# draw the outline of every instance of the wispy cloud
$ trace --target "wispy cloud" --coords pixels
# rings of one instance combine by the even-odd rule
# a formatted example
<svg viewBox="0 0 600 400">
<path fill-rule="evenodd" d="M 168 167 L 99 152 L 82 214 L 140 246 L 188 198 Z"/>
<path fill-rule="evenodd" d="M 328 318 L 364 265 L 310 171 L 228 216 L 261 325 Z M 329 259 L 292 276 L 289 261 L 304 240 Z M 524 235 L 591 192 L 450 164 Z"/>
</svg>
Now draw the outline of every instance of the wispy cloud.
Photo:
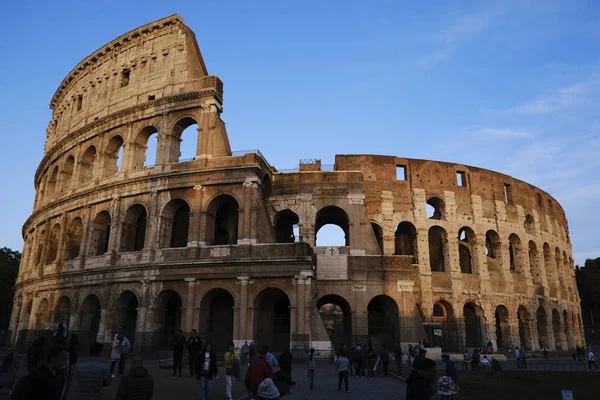
<svg viewBox="0 0 600 400">
<path fill-rule="evenodd" d="M 508 139 L 506 140 L 514 139 L 518 139 L 531 138 L 535 136 L 535 133 L 526 130 L 495 128 L 485 127 L 471 132 L 471 135 L 477 138 L 484 139 Z"/>
<path fill-rule="evenodd" d="M 544 114 L 555 111 L 569 108 L 584 101 L 587 94 L 590 88 L 590 82 L 583 82 L 560 89 L 556 92 L 541 96 L 519 106 L 514 109 L 517 113 L 531 115 Z"/>
<path fill-rule="evenodd" d="M 435 41 L 440 48 L 425 55 L 418 60 L 418 65 L 428 67 L 438 62 L 448 59 L 456 50 L 460 46 L 467 40 L 473 37 L 488 28 L 490 23 L 490 18 L 488 13 L 483 12 L 463 15 L 457 18 L 445 29 L 434 36 Z"/>
</svg>

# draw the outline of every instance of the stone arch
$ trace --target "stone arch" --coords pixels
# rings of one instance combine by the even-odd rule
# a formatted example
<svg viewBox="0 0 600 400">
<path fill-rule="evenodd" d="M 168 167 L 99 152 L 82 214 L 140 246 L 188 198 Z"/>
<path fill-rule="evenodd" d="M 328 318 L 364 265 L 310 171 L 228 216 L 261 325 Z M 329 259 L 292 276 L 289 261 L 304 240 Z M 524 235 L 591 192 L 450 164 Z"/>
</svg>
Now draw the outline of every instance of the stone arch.
<svg viewBox="0 0 600 400">
<path fill-rule="evenodd" d="M 207 221 L 206 225 L 207 229 L 207 236 L 210 240 L 212 245 L 236 245 L 238 240 L 239 203 L 231 194 L 222 194 L 213 198 L 209 204 L 207 211 Z"/>
<path fill-rule="evenodd" d="M 67 295 L 61 295 L 54 309 L 54 315 L 53 319 L 54 319 L 53 323 L 57 321 L 59 317 L 63 317 L 64 322 L 69 323 L 72 311 L 72 305 L 71 298 Z M 68 326 L 68 330 L 72 327 Z"/>
<path fill-rule="evenodd" d="M 541 348 L 548 346 L 547 316 L 546 311 L 541 305 L 536 312 L 536 318 L 538 337 L 540 349 Z"/>
<path fill-rule="evenodd" d="M 538 251 L 536 243 L 530 239 L 529 244 L 529 262 L 530 270 L 533 282 L 536 287 L 536 294 L 543 295 L 542 274 Z"/>
<path fill-rule="evenodd" d="M 290 347 L 291 319 L 290 309 L 292 304 L 290 298 L 286 292 L 276 287 L 268 287 L 263 289 L 255 296 L 254 303 L 254 335 L 258 346 L 267 344 L 272 352 L 280 352 Z"/>
<path fill-rule="evenodd" d="M 416 258 L 418 245 L 417 236 L 417 232 L 415 226 L 411 223 L 407 221 L 402 221 L 397 227 L 395 234 L 395 255 L 409 255 L 414 257 L 412 258 Z"/>
<path fill-rule="evenodd" d="M 263 198 L 267 199 L 270 197 L 272 190 L 272 183 L 271 178 L 268 173 L 263 176 L 262 183 L 262 194 Z"/>
<path fill-rule="evenodd" d="M 40 331 L 44 331 L 50 329 L 51 320 L 50 322 L 51 315 L 49 302 L 47 298 L 43 298 L 40 302 L 36 313 L 36 317 L 35 330 L 39 332 Z"/>
<path fill-rule="evenodd" d="M 83 349 L 87 348 L 90 344 L 98 340 L 103 342 L 103 338 L 99 338 L 99 333 L 101 314 L 101 301 L 99 296 L 94 293 L 89 293 L 84 299 L 79 309 L 79 328 L 80 344 Z"/>
<path fill-rule="evenodd" d="M 124 148 L 125 146 L 123 137 L 118 134 L 111 137 L 106 146 L 104 157 L 104 170 L 103 177 L 109 177 L 121 172 L 121 167 Z"/>
<path fill-rule="evenodd" d="M 470 274 L 473 273 L 473 254 L 475 247 L 476 236 L 472 229 L 468 227 L 463 227 L 459 229 L 458 236 L 458 245 L 459 261 L 461 272 Z"/>
<path fill-rule="evenodd" d="M 113 330 L 111 338 L 117 333 L 122 333 L 129 339 L 132 344 L 136 336 L 137 320 L 138 314 L 137 310 L 140 303 L 139 298 L 135 292 L 131 290 L 125 290 L 120 293 L 117 301 L 113 318 Z"/>
<path fill-rule="evenodd" d="M 438 321 L 445 320 L 454 316 L 452 305 L 448 302 L 444 300 L 438 300 L 433 306 L 432 313 L 432 317 L 434 321 Z"/>
<path fill-rule="evenodd" d="M 543 243 L 543 254 L 546 277 L 550 293 L 549 294 L 550 297 L 557 297 L 557 271 L 554 267 L 555 265 L 552 261 L 552 253 L 550 247 L 548 243 Z"/>
<path fill-rule="evenodd" d="M 396 341 L 400 341 L 399 316 L 399 309 L 395 300 L 387 295 L 377 295 L 370 300 L 367 307 L 368 315 L 368 326 L 369 342 L 378 348 L 385 343 L 390 349 L 395 345 Z"/>
<path fill-rule="evenodd" d="M 532 215 L 528 214 L 527 214 L 525 218 L 524 224 L 524 228 L 527 233 L 531 235 L 535 235 L 535 221 Z"/>
<path fill-rule="evenodd" d="M 496 231 L 492 230 L 488 230 L 486 233 L 485 242 L 486 262 L 488 271 L 492 272 L 501 273 L 502 271 L 502 253 L 501 240 L 499 235 Z"/>
<path fill-rule="evenodd" d="M 484 316 L 483 309 L 478 305 L 472 302 L 468 302 L 463 307 L 463 314 L 465 329 L 465 342 L 467 347 L 479 347 L 484 345 L 484 331 L 483 322 Z"/>
<path fill-rule="evenodd" d="M 67 231 L 66 246 L 67 246 L 66 253 L 66 260 L 72 260 L 79 256 L 80 251 L 81 247 L 81 243 L 83 232 L 83 225 L 81 217 L 75 217 L 71 222 Z"/>
<path fill-rule="evenodd" d="M 380 255 L 383 255 L 384 253 L 383 234 L 383 230 L 380 225 L 376 222 L 375 221 L 371 221 L 370 223 L 373 234 L 377 244 L 377 248 L 378 250 Z"/>
<path fill-rule="evenodd" d="M 289 209 L 285 209 L 277 213 L 275 217 L 276 243 L 293 243 L 297 241 L 296 239 L 295 230 L 298 230 L 299 223 L 299 219 L 298 215 Z"/>
<path fill-rule="evenodd" d="M 43 229 L 41 231 L 36 234 L 36 238 L 37 246 L 35 250 L 34 265 L 37 266 L 42 262 L 42 258 L 41 258 L 44 246 L 43 243 L 46 237 L 46 231 L 47 230 Z"/>
<path fill-rule="evenodd" d="M 149 154 L 150 147 L 155 147 L 158 151 L 158 144 L 150 146 L 151 144 L 151 140 L 155 140 L 159 137 L 158 132 L 155 126 L 150 125 L 141 129 L 136 136 L 132 146 L 129 150 L 131 154 L 132 162 L 132 169 L 142 169 L 150 166 L 156 163 L 157 154 Z"/>
<path fill-rule="evenodd" d="M 569 325 L 569 321 L 568 312 L 567 310 L 563 310 L 563 323 L 564 333 L 567 340 L 567 345 L 569 349 L 574 347 L 575 345 L 573 339 L 574 341 L 572 330 Z"/>
<path fill-rule="evenodd" d="M 497 349 L 506 351 L 512 348 L 513 346 L 511 338 L 511 332 L 509 318 L 509 312 L 506 306 L 502 305 L 497 305 L 495 312 L 495 320 L 496 342 Z"/>
<path fill-rule="evenodd" d="M 523 264 L 523 254 L 522 243 L 518 235 L 513 233 L 509 237 L 509 253 L 510 271 L 515 272 L 521 273 L 524 271 Z"/>
<path fill-rule="evenodd" d="M 109 212 L 104 210 L 97 214 L 90 228 L 91 229 L 90 236 L 90 240 L 88 248 L 88 256 L 96 256 L 104 254 L 108 251 L 109 241 L 111 229 L 111 216 Z"/>
<path fill-rule="evenodd" d="M 343 245 L 340 243 L 331 245 L 344 246 L 350 246 L 350 231 L 349 218 L 345 210 L 336 206 L 325 206 L 318 211 L 316 215 L 315 230 L 315 243 L 319 246 L 318 232 L 326 225 L 335 225 L 343 231 L 344 235 Z"/>
<path fill-rule="evenodd" d="M 561 323 L 561 319 L 559 311 L 555 307 L 552 311 L 552 322 L 553 332 L 554 336 L 555 350 L 560 351 L 567 350 L 569 349 L 563 349 L 561 333 L 562 333 Z"/>
<path fill-rule="evenodd" d="M 153 302 L 152 313 L 154 321 L 154 326 L 160 328 L 152 333 L 156 336 L 153 341 L 161 348 L 168 348 L 173 337 L 176 331 L 182 329 L 182 314 L 183 300 L 181 295 L 175 290 L 169 288 L 161 291 Z"/>
<path fill-rule="evenodd" d="M 229 344 L 233 339 L 235 299 L 229 289 L 218 287 L 214 287 L 206 292 L 202 297 L 200 303 L 200 308 L 199 335 L 206 340 L 206 343 L 211 343 L 216 352 L 226 352 Z"/>
<path fill-rule="evenodd" d="M 445 213 L 446 213 L 444 201 L 438 197 L 432 197 L 427 200 L 426 205 L 426 215 L 428 219 L 441 220 L 445 219 Z"/>
<path fill-rule="evenodd" d="M 140 251 L 145 247 L 145 243 L 148 213 L 145 206 L 138 203 L 132 205 L 128 208 L 122 221 L 121 236 L 121 246 L 120 250 L 123 252 Z"/>
<path fill-rule="evenodd" d="M 183 116 L 175 122 L 172 131 L 173 151 L 171 152 L 171 158 L 168 162 L 177 162 L 188 161 L 191 159 L 195 159 L 197 144 L 199 139 L 196 116 Z M 187 140 L 194 143 L 193 150 L 193 156 L 191 152 L 192 147 L 190 145 L 190 153 L 188 154 L 182 150 L 182 145 L 186 139 Z M 192 136 L 194 129 L 187 129 L 193 126 L 196 126 L 195 140 Z"/>
<path fill-rule="evenodd" d="M 344 297 L 336 294 L 328 294 L 321 297 L 316 303 L 317 309 L 325 326 L 331 342 L 332 348 L 336 350 L 340 348 L 341 344 L 346 344 L 350 345 L 352 342 L 352 310 L 350 305 Z"/>
<path fill-rule="evenodd" d="M 446 271 L 447 245 L 448 241 L 446 231 L 441 226 L 432 226 L 428 232 L 429 253 L 430 263 L 430 268 L 432 272 L 442 272 Z"/>
<path fill-rule="evenodd" d="M 75 158 L 73 155 L 69 155 L 63 165 L 62 171 L 61 178 L 60 190 L 67 190 L 71 188 L 73 183 L 72 181 L 75 164 Z"/>
<path fill-rule="evenodd" d="M 85 151 L 79 162 L 79 184 L 86 184 L 93 179 L 96 173 L 97 157 L 97 151 L 95 145 L 89 145 Z"/>
<path fill-rule="evenodd" d="M 46 189 L 45 194 L 47 199 L 51 198 L 56 194 L 58 187 L 57 188 L 59 181 L 59 168 L 60 167 L 56 166 L 52 169 L 52 172 L 48 175 L 46 185 Z"/>
<path fill-rule="evenodd" d="M 162 209 L 160 220 L 159 248 L 170 248 L 187 247 L 189 237 L 190 215 L 190 207 L 188 202 L 180 198 L 173 198 Z"/>
<path fill-rule="evenodd" d="M 61 227 L 59 223 L 56 223 L 53 227 L 50 233 L 48 240 L 46 256 L 46 265 L 57 261 L 60 238 Z"/>
</svg>

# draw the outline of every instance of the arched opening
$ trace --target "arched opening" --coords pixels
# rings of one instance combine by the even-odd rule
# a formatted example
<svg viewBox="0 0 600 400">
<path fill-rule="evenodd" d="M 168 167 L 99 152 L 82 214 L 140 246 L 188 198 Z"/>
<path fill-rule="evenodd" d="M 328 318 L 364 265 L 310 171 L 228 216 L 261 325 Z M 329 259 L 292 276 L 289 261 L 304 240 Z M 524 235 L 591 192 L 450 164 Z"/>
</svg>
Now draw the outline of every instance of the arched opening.
<svg viewBox="0 0 600 400">
<path fill-rule="evenodd" d="M 60 232 L 61 228 L 59 224 L 55 224 L 50 233 L 47 247 L 46 260 L 46 265 L 57 261 L 58 253 L 58 249 L 60 238 Z"/>
<path fill-rule="evenodd" d="M 298 228 L 299 221 L 299 217 L 295 213 L 290 210 L 286 209 L 277 213 L 275 218 L 276 234 L 276 243 L 292 243 L 300 241 L 296 237 L 295 232 Z"/>
<path fill-rule="evenodd" d="M 46 193 L 47 199 L 48 199 L 52 198 L 55 194 L 57 187 L 58 180 L 59 170 L 58 166 L 55 166 L 50 174 L 47 179 L 46 189 Z"/>
<path fill-rule="evenodd" d="M 439 300 L 433 305 L 431 321 L 424 320 L 423 326 L 426 333 L 427 341 L 434 347 L 441 347 L 445 351 L 459 351 L 459 341 L 457 335 L 459 331 L 451 304 L 443 300 Z M 415 337 L 416 340 L 422 340 L 422 337 Z"/>
<path fill-rule="evenodd" d="M 530 270 L 533 282 L 536 286 L 536 290 L 535 294 L 542 295 L 544 294 L 543 290 L 541 268 L 539 260 L 539 256 L 536 244 L 532 241 L 529 241 L 529 260 Z"/>
<path fill-rule="evenodd" d="M 36 318 L 35 329 L 38 333 L 36 334 L 41 337 L 41 332 L 49 329 L 51 324 L 50 317 L 51 314 L 50 311 L 49 303 L 47 299 L 42 299 L 39 305 L 36 314 Z"/>
<path fill-rule="evenodd" d="M 459 230 L 458 235 L 458 242 L 459 260 L 461 272 L 470 274 L 473 273 L 472 260 L 472 254 L 475 238 L 475 234 L 469 227 L 464 227 Z"/>
<path fill-rule="evenodd" d="M 445 206 L 443 200 L 437 197 L 433 197 L 428 199 L 426 203 L 426 214 L 427 218 L 431 219 L 440 220 L 445 218 Z"/>
<path fill-rule="evenodd" d="M 552 319 L 553 331 L 554 335 L 555 349 L 558 351 L 566 350 L 567 349 L 563 349 L 561 337 L 561 320 L 559 311 L 557 309 L 553 309 L 552 314 Z"/>
<path fill-rule="evenodd" d="M 95 146 L 92 145 L 87 148 L 82 157 L 79 163 L 79 184 L 85 184 L 92 180 L 95 175 L 96 170 L 97 156 L 97 152 Z"/>
<path fill-rule="evenodd" d="M 567 339 L 567 344 L 568 348 L 570 348 L 574 347 L 573 344 L 573 338 L 572 333 L 569 327 L 569 321 L 568 314 L 566 310 L 563 310 L 563 324 L 565 336 Z"/>
<path fill-rule="evenodd" d="M 178 293 L 172 290 L 164 290 L 158 295 L 155 305 L 154 314 L 155 326 L 159 326 L 158 339 L 158 345 L 162 348 L 168 348 L 174 335 L 182 326 L 182 299 Z"/>
<path fill-rule="evenodd" d="M 319 246 L 350 246 L 349 225 L 349 218 L 344 210 L 336 206 L 327 206 L 318 211 L 316 217 L 315 231 L 316 245 Z M 324 228 L 322 232 L 320 230 Z"/>
<path fill-rule="evenodd" d="M 546 277 L 550 293 L 549 292 L 550 297 L 557 297 L 557 282 L 556 277 L 557 279 L 556 272 L 557 272 L 554 268 L 554 264 L 552 261 L 552 253 L 550 247 L 548 243 L 544 243 L 543 247 L 544 265 L 546 272 Z"/>
<path fill-rule="evenodd" d="M 532 215 L 528 214 L 527 216 L 526 214 L 524 225 L 525 231 L 529 234 L 535 234 L 535 224 L 534 219 Z"/>
<path fill-rule="evenodd" d="M 133 344 L 136 334 L 137 314 L 137 310 L 139 306 L 138 300 L 135 294 L 130 291 L 124 291 L 119 297 L 115 318 L 114 334 L 119 333 L 123 333 L 130 341 Z"/>
<path fill-rule="evenodd" d="M 77 217 L 71 223 L 68 230 L 67 235 L 67 243 L 66 260 L 72 260 L 79 256 L 81 246 L 81 242 L 83 231 L 83 226 L 81 218 Z"/>
<path fill-rule="evenodd" d="M 255 299 L 254 328 L 256 341 L 258 346 L 265 345 L 269 346 L 271 352 L 278 353 L 290 347 L 290 301 L 286 293 L 281 290 L 276 288 L 267 288 L 260 292 Z"/>
<path fill-rule="evenodd" d="M 490 230 L 486 232 L 486 263 L 489 271 L 493 273 L 500 273 L 502 268 L 502 253 L 501 246 L 500 237 L 497 232 Z M 509 252 L 511 251 L 509 248 Z"/>
<path fill-rule="evenodd" d="M 104 177 L 109 177 L 114 175 L 120 172 L 120 168 L 122 161 L 122 157 L 124 144 L 124 140 L 120 135 L 116 135 L 111 138 L 108 143 L 104 157 L 104 161 L 105 165 L 104 170 Z"/>
<path fill-rule="evenodd" d="M 467 347 L 482 347 L 484 336 L 482 319 L 483 317 L 483 310 L 477 305 L 473 303 L 466 303 L 463 308 L 463 312 L 465 328 L 465 342 Z"/>
<path fill-rule="evenodd" d="M 197 145 L 199 137 L 197 122 L 192 118 L 187 117 L 180 120 L 175 126 L 173 130 L 173 135 L 180 140 L 178 151 L 173 156 L 173 160 L 170 162 L 181 162 L 194 160 L 196 156 Z"/>
<path fill-rule="evenodd" d="M 367 310 L 368 312 L 368 326 L 369 342 L 373 344 L 375 348 L 380 348 L 385 343 L 389 349 L 395 346 L 396 341 L 400 341 L 399 322 L 399 311 L 397 303 L 391 297 L 384 295 L 377 295 L 368 304 Z"/>
<path fill-rule="evenodd" d="M 88 249 L 88 256 L 97 256 L 106 253 L 108 250 L 111 222 L 111 217 L 108 211 L 102 211 L 96 215 L 91 228 L 90 239 L 90 243 Z"/>
<path fill-rule="evenodd" d="M 540 306 L 537 310 L 536 314 L 537 326 L 539 345 L 540 349 L 548 345 L 547 318 L 546 312 L 543 307 Z"/>
<path fill-rule="evenodd" d="M 520 347 L 526 347 L 528 344 L 528 338 L 531 338 L 530 326 L 529 323 L 530 319 L 529 314 L 523 306 L 519 306 L 517 314 L 519 335 Z"/>
<path fill-rule="evenodd" d="M 132 168 L 135 170 L 150 167 L 154 165 L 156 161 L 156 157 L 158 146 L 158 130 L 153 126 L 149 126 L 142 129 L 138 134 L 134 142 L 133 149 L 129 149 L 132 153 Z"/>
<path fill-rule="evenodd" d="M 60 186 L 61 190 L 67 190 L 71 188 L 75 161 L 74 155 L 70 155 L 65 162 L 64 166 L 63 166 L 61 182 Z"/>
<path fill-rule="evenodd" d="M 101 314 L 101 306 L 99 298 L 95 294 L 91 294 L 86 296 L 80 308 L 79 319 L 80 333 L 79 331 L 80 346 L 84 351 L 88 346 L 96 341 L 103 341 L 103 338 L 98 338 Z"/>
<path fill-rule="evenodd" d="M 160 241 L 159 242 L 161 248 L 170 248 L 187 247 L 189 233 L 190 207 L 183 199 L 173 199 L 167 203 L 163 210 L 161 217 Z"/>
<path fill-rule="evenodd" d="M 270 176 L 267 174 L 263 176 L 262 185 L 262 192 L 263 198 L 268 199 L 271 194 L 272 188 L 272 184 Z"/>
<path fill-rule="evenodd" d="M 66 296 L 62 296 L 57 303 L 54 313 L 54 317 L 55 321 L 58 320 L 59 316 L 62 316 L 65 322 L 69 324 L 71 313 L 71 300 Z"/>
<path fill-rule="evenodd" d="M 234 316 L 234 310 L 235 304 L 234 299 L 230 292 L 221 288 L 217 288 L 211 290 L 204 295 L 201 302 L 199 333 L 202 338 L 206 338 L 206 343 L 211 343 L 214 351 L 226 353 L 229 343 L 233 338 Z"/>
<path fill-rule="evenodd" d="M 121 248 L 122 252 L 140 251 L 144 248 L 146 232 L 147 218 L 146 208 L 139 204 L 134 204 L 127 211 L 124 219 L 122 223 Z"/>
<path fill-rule="evenodd" d="M 498 305 L 495 311 L 495 326 L 497 345 L 497 349 L 506 351 L 512 348 L 512 344 L 510 332 L 509 313 L 507 308 L 503 305 Z"/>
<path fill-rule="evenodd" d="M 429 247 L 430 267 L 432 272 L 445 272 L 445 259 L 446 253 L 445 248 L 447 240 L 447 235 L 445 230 L 441 227 L 437 226 L 434 226 L 429 229 L 428 234 Z"/>
<path fill-rule="evenodd" d="M 44 242 L 46 236 L 46 232 L 44 228 L 43 230 L 36 235 L 37 245 L 35 252 L 34 265 L 38 266 L 41 262 L 41 258 L 43 250 L 43 240 Z"/>
<path fill-rule="evenodd" d="M 377 244 L 378 254 L 382 255 L 384 254 L 383 239 L 383 231 L 380 225 L 375 222 L 370 223 L 375 240 Z"/>
<path fill-rule="evenodd" d="M 352 342 L 352 312 L 349 303 L 341 296 L 333 294 L 322 296 L 317 303 L 317 309 L 329 336 L 332 345 L 332 349 L 337 350 L 343 344 L 350 346 Z"/>
<path fill-rule="evenodd" d="M 523 272 L 522 263 L 522 259 L 523 257 L 522 252 L 522 248 L 520 238 L 515 234 L 511 234 L 509 237 L 509 247 L 510 267 L 510 271 L 517 272 Z"/>
<path fill-rule="evenodd" d="M 566 281 L 570 278 L 566 274 L 564 269 L 560 266 L 562 266 L 561 252 L 557 246 L 555 249 L 555 266 L 557 274 L 559 284 L 562 296 L 565 296 L 567 293 L 567 288 Z"/>
<path fill-rule="evenodd" d="M 232 196 L 226 195 L 221 195 L 212 200 L 208 208 L 207 222 L 207 226 L 209 234 L 207 236 L 212 238 L 212 245 L 233 245 L 237 244 L 238 236 L 238 229 L 239 207 L 237 202 Z"/>
<path fill-rule="evenodd" d="M 415 226 L 411 222 L 404 221 L 399 224 L 395 232 L 395 255 L 408 255 L 416 257 L 417 239 L 417 234 Z"/>
</svg>

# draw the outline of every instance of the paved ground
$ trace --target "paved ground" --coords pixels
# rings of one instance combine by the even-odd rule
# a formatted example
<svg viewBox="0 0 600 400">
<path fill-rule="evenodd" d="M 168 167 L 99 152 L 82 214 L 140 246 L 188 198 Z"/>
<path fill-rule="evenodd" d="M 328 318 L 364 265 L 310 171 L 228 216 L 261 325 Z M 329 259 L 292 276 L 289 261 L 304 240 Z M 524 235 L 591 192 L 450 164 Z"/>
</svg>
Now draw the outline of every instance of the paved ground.
<svg viewBox="0 0 600 400">
<path fill-rule="evenodd" d="M 334 365 L 324 362 L 318 364 L 315 376 L 315 390 L 309 391 L 306 367 L 302 365 L 294 365 L 293 378 L 297 383 L 294 393 L 284 398 L 292 400 L 377 400 L 386 399 L 401 400 L 405 398 L 405 384 L 393 377 L 366 379 L 350 377 L 350 393 L 337 392 L 337 376 Z M 154 400 L 181 400 L 196 399 L 198 395 L 198 381 L 194 378 L 189 378 L 186 373 L 183 377 L 172 377 L 172 371 L 158 368 L 158 364 L 152 363 L 147 366 L 155 381 L 155 393 Z M 224 375 L 218 380 L 213 381 L 213 388 L 209 395 L 209 400 L 226 400 Z M 242 382 L 234 382 L 233 399 L 240 400 L 246 398 L 246 391 Z M 117 378 L 111 386 L 105 389 L 104 398 L 108 400 L 113 400 L 119 383 Z M 8 399 L 5 389 L 0 396 L 0 400 Z M 71 400 L 78 400 L 72 393 Z M 219 369 L 224 373 L 224 368 Z"/>
</svg>

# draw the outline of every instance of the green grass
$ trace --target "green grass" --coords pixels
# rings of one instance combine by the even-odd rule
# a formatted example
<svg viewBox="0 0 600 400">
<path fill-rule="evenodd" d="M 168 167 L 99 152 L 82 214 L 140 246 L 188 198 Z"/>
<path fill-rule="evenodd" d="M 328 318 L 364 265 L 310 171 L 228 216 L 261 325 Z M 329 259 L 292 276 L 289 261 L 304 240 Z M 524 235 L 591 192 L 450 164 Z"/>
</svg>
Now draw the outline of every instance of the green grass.
<svg viewBox="0 0 600 400">
<path fill-rule="evenodd" d="M 458 371 L 459 385 L 462 399 L 469 400 L 517 400 L 521 399 L 534 400 L 540 399 L 549 400 L 562 400 L 561 390 L 573 390 L 574 400 L 588 400 L 600 398 L 600 374 L 583 372 L 544 372 L 510 371 L 493 372 L 489 371 Z"/>
</svg>

